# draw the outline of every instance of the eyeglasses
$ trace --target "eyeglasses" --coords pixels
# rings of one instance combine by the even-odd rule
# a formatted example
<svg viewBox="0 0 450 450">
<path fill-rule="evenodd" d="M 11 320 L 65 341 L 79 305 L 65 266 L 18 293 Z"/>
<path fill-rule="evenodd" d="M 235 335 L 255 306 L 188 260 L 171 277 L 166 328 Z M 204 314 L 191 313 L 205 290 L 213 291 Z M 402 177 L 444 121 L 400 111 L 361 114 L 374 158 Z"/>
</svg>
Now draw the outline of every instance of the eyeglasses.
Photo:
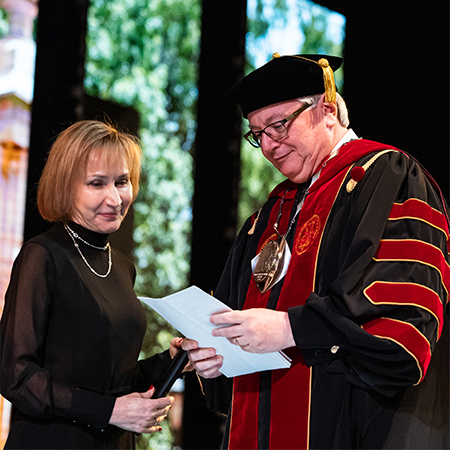
<svg viewBox="0 0 450 450">
<path fill-rule="evenodd" d="M 289 121 L 297 117 L 304 111 L 312 105 L 307 103 L 301 107 L 288 116 L 284 119 L 270 124 L 260 131 L 254 132 L 251 130 L 244 135 L 244 137 L 253 147 L 257 148 L 261 148 L 261 143 L 262 133 L 264 133 L 272 139 L 278 141 L 282 139 L 288 135 L 288 130 L 285 124 Z"/>
</svg>

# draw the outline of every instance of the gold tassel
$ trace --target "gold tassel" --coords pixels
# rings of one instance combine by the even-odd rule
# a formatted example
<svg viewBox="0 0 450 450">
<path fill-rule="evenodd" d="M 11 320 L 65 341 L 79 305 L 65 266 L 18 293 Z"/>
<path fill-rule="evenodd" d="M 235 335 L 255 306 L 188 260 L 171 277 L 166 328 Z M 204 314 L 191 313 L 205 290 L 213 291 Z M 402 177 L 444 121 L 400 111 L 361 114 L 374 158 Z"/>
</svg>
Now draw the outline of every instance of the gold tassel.
<svg viewBox="0 0 450 450">
<path fill-rule="evenodd" d="M 254 232 L 260 215 L 262 208 L 260 208 L 260 210 L 258 212 L 253 224 L 251 228 L 248 232 L 248 235 L 253 235 Z"/>
<path fill-rule="evenodd" d="M 323 72 L 324 83 L 325 89 L 325 101 L 333 103 L 336 101 L 336 91 L 334 79 L 333 71 L 329 64 L 328 59 L 322 58 L 318 61 L 318 65 L 322 68 Z"/>
</svg>

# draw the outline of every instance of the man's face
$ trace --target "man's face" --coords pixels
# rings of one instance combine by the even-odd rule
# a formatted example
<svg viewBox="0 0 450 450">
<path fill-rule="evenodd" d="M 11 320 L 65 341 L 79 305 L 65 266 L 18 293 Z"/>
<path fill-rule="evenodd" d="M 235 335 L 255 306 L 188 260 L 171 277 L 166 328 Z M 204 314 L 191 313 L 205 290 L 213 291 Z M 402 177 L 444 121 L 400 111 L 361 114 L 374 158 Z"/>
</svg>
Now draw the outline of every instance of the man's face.
<svg viewBox="0 0 450 450">
<path fill-rule="evenodd" d="M 328 104 L 323 104 L 323 96 L 314 108 L 309 108 L 297 117 L 286 123 L 288 135 L 277 142 L 262 132 L 261 147 L 263 155 L 284 175 L 295 183 L 302 183 L 308 180 L 318 169 L 320 164 L 331 151 L 333 146 L 332 128 L 330 124 L 335 123 L 335 114 L 331 113 Z M 260 131 L 270 124 L 285 118 L 298 109 L 302 105 L 296 100 L 289 100 L 264 107 L 249 114 L 248 117 L 250 129 L 255 132 Z"/>
</svg>

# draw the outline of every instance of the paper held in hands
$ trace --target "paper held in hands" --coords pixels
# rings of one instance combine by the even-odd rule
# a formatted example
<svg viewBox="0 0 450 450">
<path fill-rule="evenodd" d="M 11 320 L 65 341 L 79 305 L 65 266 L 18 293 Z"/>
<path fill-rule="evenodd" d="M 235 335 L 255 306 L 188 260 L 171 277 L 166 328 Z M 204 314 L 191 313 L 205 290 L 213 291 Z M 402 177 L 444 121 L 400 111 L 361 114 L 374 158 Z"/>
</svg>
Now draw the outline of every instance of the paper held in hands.
<svg viewBox="0 0 450 450">
<path fill-rule="evenodd" d="M 212 337 L 211 332 L 216 326 L 210 323 L 209 319 L 211 315 L 220 312 L 231 311 L 231 309 L 217 299 L 194 286 L 183 290 L 160 299 L 155 299 L 144 297 L 138 297 L 141 301 L 151 307 L 175 328 L 186 337 L 197 341 L 200 347 L 211 347 L 216 349 L 216 353 L 223 356 L 223 364 L 221 371 L 225 376 L 230 377 L 256 372 L 290 367 L 290 360 L 283 352 L 276 352 L 260 354 L 246 352 L 239 347 L 230 343 L 225 337 Z"/>
</svg>

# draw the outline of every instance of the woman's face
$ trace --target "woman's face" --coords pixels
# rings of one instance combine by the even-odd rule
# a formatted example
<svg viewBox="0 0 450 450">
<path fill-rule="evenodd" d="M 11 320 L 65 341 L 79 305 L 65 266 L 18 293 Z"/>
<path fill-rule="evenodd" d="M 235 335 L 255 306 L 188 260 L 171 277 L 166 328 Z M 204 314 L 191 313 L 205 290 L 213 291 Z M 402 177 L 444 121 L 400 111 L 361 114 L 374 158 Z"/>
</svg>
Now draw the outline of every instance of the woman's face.
<svg viewBox="0 0 450 450">
<path fill-rule="evenodd" d="M 93 231 L 106 234 L 117 231 L 127 213 L 133 197 L 133 192 L 128 168 L 124 159 L 108 167 L 100 151 L 92 154 L 88 162 L 85 175 L 80 177 L 75 187 L 75 197 L 72 220 L 82 226 Z"/>
</svg>

